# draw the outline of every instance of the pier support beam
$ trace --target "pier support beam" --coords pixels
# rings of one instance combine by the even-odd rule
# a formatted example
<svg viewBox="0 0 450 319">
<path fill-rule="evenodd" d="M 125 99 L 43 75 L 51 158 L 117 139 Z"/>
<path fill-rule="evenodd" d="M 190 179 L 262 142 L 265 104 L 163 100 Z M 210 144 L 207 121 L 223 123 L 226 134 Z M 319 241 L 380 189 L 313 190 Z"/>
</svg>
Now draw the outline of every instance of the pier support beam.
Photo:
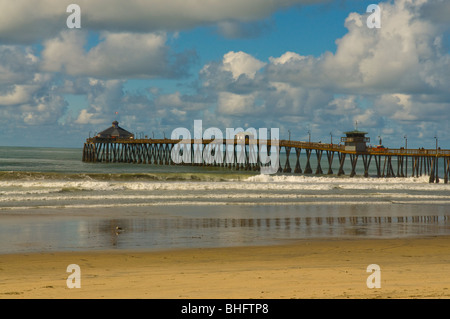
<svg viewBox="0 0 450 319">
<path fill-rule="evenodd" d="M 288 173 L 292 172 L 291 171 L 290 163 L 289 161 L 289 157 L 291 149 L 291 147 L 285 147 L 286 156 L 286 160 L 285 165 L 283 172 Z"/>
<path fill-rule="evenodd" d="M 438 168 L 438 161 L 439 159 L 436 155 L 436 157 L 431 158 L 429 183 L 439 183 Z"/>
<path fill-rule="evenodd" d="M 343 168 L 344 166 L 346 154 L 344 153 L 338 153 L 340 166 L 339 165 L 338 176 L 344 175 L 345 173 Z"/>
<path fill-rule="evenodd" d="M 404 157 L 400 155 L 397 155 L 397 177 L 404 177 L 403 168 L 403 161 Z"/>
<path fill-rule="evenodd" d="M 301 149 L 302 148 L 295 148 L 296 154 L 296 163 L 294 171 L 294 173 L 298 173 L 301 174 L 302 172 L 300 161 Z"/>
<path fill-rule="evenodd" d="M 387 161 L 387 166 L 386 177 L 395 177 L 395 174 L 392 165 L 392 156 L 388 155 L 387 157 L 386 155 Z M 384 171 L 383 174 L 384 176 Z M 386 162 L 385 163 L 386 165 Z"/>
<path fill-rule="evenodd" d="M 405 159 L 405 177 L 408 177 L 408 157 L 406 154 Z"/>
<path fill-rule="evenodd" d="M 327 156 L 328 166 L 328 170 L 327 174 L 329 175 L 333 174 L 332 165 L 333 160 L 334 156 L 334 151 L 329 151 L 327 150 L 326 152 Z"/>
<path fill-rule="evenodd" d="M 358 155 L 356 154 L 350 154 L 351 168 L 351 170 L 350 177 L 354 177 L 356 174 L 356 166 L 358 158 Z"/>
<path fill-rule="evenodd" d="M 314 174 L 318 175 L 322 175 L 323 173 L 321 166 L 321 159 L 323 151 L 321 150 L 317 150 L 316 148 L 317 164 L 316 173 Z"/>
<path fill-rule="evenodd" d="M 434 166 L 434 161 L 432 161 L 430 169 L 429 182 L 430 183 L 434 183 L 435 181 Z"/>
<path fill-rule="evenodd" d="M 305 149 L 307 157 L 307 161 L 304 172 L 306 174 L 312 174 L 312 171 L 310 163 L 311 149 Z"/>
<path fill-rule="evenodd" d="M 364 177 L 368 177 L 369 175 L 368 171 L 369 171 L 370 164 L 372 157 L 372 155 L 362 155 L 364 167 Z"/>
<path fill-rule="evenodd" d="M 439 157 L 436 156 L 435 161 L 435 182 L 438 183 L 440 182 L 439 175 Z"/>
<path fill-rule="evenodd" d="M 450 157 L 445 157 L 444 160 L 444 183 L 447 184 L 448 182 L 449 177 L 450 173 Z"/>
<path fill-rule="evenodd" d="M 376 155 L 374 156 L 375 160 L 377 173 L 377 177 L 381 177 L 381 157 L 380 155 Z"/>
</svg>

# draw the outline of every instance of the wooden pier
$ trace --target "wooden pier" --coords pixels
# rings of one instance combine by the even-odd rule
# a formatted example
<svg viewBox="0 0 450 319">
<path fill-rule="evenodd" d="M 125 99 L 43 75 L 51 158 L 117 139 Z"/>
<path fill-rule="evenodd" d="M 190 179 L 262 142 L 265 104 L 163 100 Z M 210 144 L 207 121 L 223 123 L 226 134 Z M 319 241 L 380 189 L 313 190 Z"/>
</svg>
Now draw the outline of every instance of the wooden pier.
<svg viewBox="0 0 450 319">
<path fill-rule="evenodd" d="M 279 140 L 274 147 L 278 155 L 278 172 L 283 173 L 301 174 L 328 175 L 336 174 L 340 176 L 347 174 L 351 177 L 358 175 L 368 177 L 370 165 L 376 165 L 373 176 L 380 177 L 416 177 L 424 175 L 429 176 L 429 183 L 439 183 L 442 178 L 447 184 L 450 173 L 450 150 L 430 149 L 394 149 L 370 147 L 366 147 L 362 150 L 354 149 L 345 145 L 284 140 Z M 96 137 L 86 139 L 83 150 L 82 161 L 87 162 L 153 164 L 158 165 L 189 165 L 226 167 L 230 169 L 259 171 L 263 167 L 269 164 L 260 162 L 260 155 L 262 151 L 269 155 L 271 147 L 271 140 L 246 139 L 242 141 L 224 139 L 218 147 L 211 151 L 213 145 L 217 145 L 216 140 L 203 140 L 143 139 L 112 137 Z M 173 152 L 189 158 L 180 164 L 174 162 L 172 156 Z M 281 164 L 280 153 L 286 153 L 285 158 Z"/>
</svg>

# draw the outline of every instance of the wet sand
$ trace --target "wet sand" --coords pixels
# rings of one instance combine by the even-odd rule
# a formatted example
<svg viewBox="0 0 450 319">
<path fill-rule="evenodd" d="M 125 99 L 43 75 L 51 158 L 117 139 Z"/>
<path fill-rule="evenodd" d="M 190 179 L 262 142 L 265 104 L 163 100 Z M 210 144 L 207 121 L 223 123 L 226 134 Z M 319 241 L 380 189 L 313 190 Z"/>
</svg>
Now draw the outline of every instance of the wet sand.
<svg viewBox="0 0 450 319">
<path fill-rule="evenodd" d="M 450 236 L 424 237 L 426 238 L 326 240 L 312 239 L 288 242 L 282 245 L 253 247 L 200 248 L 146 252 L 125 250 L 74 252 L 28 253 L 0 255 L 0 298 L 173 298 L 178 299 L 215 298 L 277 298 L 450 298 Z M 69 275 L 66 271 L 68 264 L 78 264 L 81 270 L 81 288 L 68 289 L 66 282 Z M 366 270 L 369 264 L 378 264 L 381 269 L 381 288 L 368 289 L 366 282 L 370 274 Z"/>
</svg>

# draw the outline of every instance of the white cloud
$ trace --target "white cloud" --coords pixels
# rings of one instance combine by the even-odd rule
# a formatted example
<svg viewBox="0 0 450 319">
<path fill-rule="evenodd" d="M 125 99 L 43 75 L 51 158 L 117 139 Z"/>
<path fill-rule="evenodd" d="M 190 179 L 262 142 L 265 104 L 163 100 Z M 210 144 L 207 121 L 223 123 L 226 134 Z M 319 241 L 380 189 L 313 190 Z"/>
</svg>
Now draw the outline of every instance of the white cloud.
<svg viewBox="0 0 450 319">
<path fill-rule="evenodd" d="M 265 63 L 242 51 L 236 52 L 230 51 L 224 55 L 223 60 L 223 69 L 232 73 L 234 80 L 238 79 L 240 75 L 245 74 L 249 79 L 254 79 L 256 72 L 266 65 Z"/>
<path fill-rule="evenodd" d="M 222 114 L 231 115 L 248 115 L 256 112 L 254 107 L 255 101 L 255 94 L 247 95 L 235 94 L 228 92 L 220 92 L 218 98 L 218 104 L 217 111 Z"/>
<path fill-rule="evenodd" d="M 0 105 L 14 105 L 26 103 L 29 101 L 32 95 L 36 90 L 38 87 L 35 85 L 15 85 L 12 90 L 12 91 L 5 93 L 7 94 L 0 95 Z"/>
<path fill-rule="evenodd" d="M 182 95 L 179 91 L 169 94 L 158 95 L 154 101 L 156 106 L 162 108 L 169 108 L 187 111 L 200 111 L 206 109 L 209 105 L 206 100 L 205 102 L 201 97 L 193 98 L 189 96 Z"/>
<path fill-rule="evenodd" d="M 82 110 L 81 110 L 76 120 L 75 119 L 75 123 L 80 124 L 102 124 L 105 122 L 103 121 L 105 120 L 96 118 L 96 114 L 94 113 L 89 113 L 88 110 L 84 109 Z"/>
<path fill-rule="evenodd" d="M 102 78 L 121 78 L 130 77 L 134 78 L 151 77 L 172 77 L 176 72 L 170 64 L 168 48 L 165 44 L 166 40 L 166 35 L 161 33 L 153 34 L 112 33 L 106 32 L 101 35 L 101 42 L 85 53 L 86 33 L 75 30 L 62 31 L 58 37 L 45 41 L 42 53 L 42 69 L 47 72 L 63 72 L 69 75 L 78 76 L 86 76 Z"/>
<path fill-rule="evenodd" d="M 83 86 L 88 106 L 86 109 L 81 109 L 75 117 L 74 122 L 78 124 L 103 124 L 108 125 L 115 116 L 115 112 L 119 112 L 121 115 L 123 110 L 125 115 L 129 112 L 124 112 L 125 108 L 123 104 L 124 96 L 123 86 L 124 82 L 123 80 L 100 80 L 90 78 L 92 79 L 85 79 Z"/>
<path fill-rule="evenodd" d="M 288 51 L 281 56 L 277 58 L 271 57 L 269 59 L 271 63 L 275 65 L 284 64 L 290 62 L 294 62 L 303 60 L 305 57 L 300 55 L 297 53 Z"/>
<path fill-rule="evenodd" d="M 419 18 L 417 11 L 423 1 L 407 0 L 397 0 L 394 4 L 380 3 L 383 22 L 381 29 L 370 29 L 365 26 L 366 14 L 350 13 L 345 22 L 348 32 L 341 38 L 336 40 L 337 48 L 334 54 L 328 52 L 317 58 L 312 56 L 304 57 L 290 53 L 293 58 L 288 59 L 292 63 L 286 63 L 286 55 L 271 59 L 271 64 L 266 68 L 274 79 L 287 81 L 305 87 L 327 87 L 338 93 L 358 93 L 362 94 L 391 93 L 424 93 L 430 90 L 446 90 L 448 78 L 440 69 L 450 70 L 448 56 L 443 50 L 440 30 L 430 22 Z"/>
<path fill-rule="evenodd" d="M 55 84 L 55 78 L 50 74 L 39 72 L 39 59 L 34 53 L 31 48 L 27 47 L 8 45 L 0 45 L 0 107 L 1 111 L 0 122 L 4 129 L 13 129 L 25 124 L 32 125 L 36 125 L 56 123 L 60 117 L 64 114 L 67 106 L 58 88 Z"/>
<path fill-rule="evenodd" d="M 25 47 L 8 45 L 0 45 L 0 84 L 4 85 L 14 85 L 31 83 L 34 79 L 38 70 L 38 59 L 29 48 Z"/>
<path fill-rule="evenodd" d="M 345 114 L 352 115 L 356 113 L 358 113 L 359 108 L 358 107 L 358 102 L 355 95 L 345 95 L 347 96 L 338 97 L 329 102 L 327 106 L 327 113 L 335 116 L 337 115 L 341 115 Z"/>
<path fill-rule="evenodd" d="M 65 113 L 67 105 L 62 96 L 55 94 L 50 94 L 41 96 L 35 95 L 26 103 L 21 105 L 14 110 L 21 116 L 19 121 L 23 121 L 23 123 L 31 125 L 48 125 L 50 124 L 55 125 L 60 117 Z"/>
</svg>

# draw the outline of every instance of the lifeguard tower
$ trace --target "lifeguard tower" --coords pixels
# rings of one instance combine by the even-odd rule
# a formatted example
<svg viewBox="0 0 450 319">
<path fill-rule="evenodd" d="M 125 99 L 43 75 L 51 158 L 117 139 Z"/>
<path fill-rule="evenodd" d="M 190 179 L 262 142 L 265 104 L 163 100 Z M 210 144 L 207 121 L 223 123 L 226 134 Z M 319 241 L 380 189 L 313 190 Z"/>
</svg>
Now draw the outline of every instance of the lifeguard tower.
<svg viewBox="0 0 450 319">
<path fill-rule="evenodd" d="M 367 143 L 371 142 L 370 141 L 370 138 L 365 136 L 367 132 L 360 131 L 355 128 L 355 130 L 351 131 L 344 132 L 345 135 L 346 133 L 346 137 L 341 137 L 341 142 L 345 143 L 345 151 L 367 152 Z"/>
</svg>

